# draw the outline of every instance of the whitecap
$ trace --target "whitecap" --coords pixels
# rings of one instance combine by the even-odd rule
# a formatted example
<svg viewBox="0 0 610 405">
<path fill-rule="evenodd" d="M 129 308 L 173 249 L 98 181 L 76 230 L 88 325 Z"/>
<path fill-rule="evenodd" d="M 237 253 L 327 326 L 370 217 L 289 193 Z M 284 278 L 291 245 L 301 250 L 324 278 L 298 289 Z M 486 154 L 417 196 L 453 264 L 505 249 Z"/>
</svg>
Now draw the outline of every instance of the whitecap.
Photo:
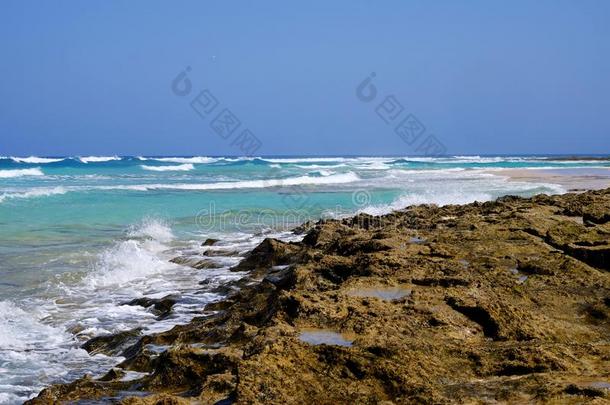
<svg viewBox="0 0 610 405">
<path fill-rule="evenodd" d="M 137 159 L 144 160 L 152 160 L 162 162 L 178 163 L 187 164 L 201 164 L 212 163 L 218 161 L 218 159 L 209 157 L 149 157 L 151 158 L 145 157 L 140 157 Z"/>
<path fill-rule="evenodd" d="M 68 192 L 67 188 L 60 186 L 47 188 L 48 187 L 33 188 L 28 190 L 24 192 L 6 193 L 0 195 L 0 203 L 8 199 L 23 199 L 41 197 L 64 194 Z"/>
<path fill-rule="evenodd" d="M 323 157 L 313 157 L 309 158 L 263 158 L 266 162 L 275 163 L 299 163 L 334 162 L 344 162 L 348 160 L 347 158 Z"/>
<path fill-rule="evenodd" d="M 0 170 L 0 178 L 12 178 L 26 176 L 44 176 L 44 174 L 40 168 L 30 168 L 26 169 L 18 169 L 4 170 Z"/>
<path fill-rule="evenodd" d="M 338 174 L 321 177 L 303 176 L 278 179 L 254 180 L 208 183 L 188 183 L 166 184 L 148 184 L 117 186 L 102 186 L 96 188 L 98 189 L 117 189 L 141 191 L 156 190 L 208 190 L 239 189 L 281 187 L 300 185 L 315 185 L 338 184 L 354 182 L 360 180 L 359 176 L 352 172 Z"/>
<path fill-rule="evenodd" d="M 61 162 L 62 161 L 66 159 L 64 158 L 47 158 L 41 157 L 31 156 L 29 157 L 11 157 L 12 160 L 18 163 L 42 164 Z"/>
<path fill-rule="evenodd" d="M 175 238 L 171 228 L 167 223 L 159 219 L 153 218 L 145 218 L 140 224 L 130 227 L 127 234 L 131 238 L 146 238 L 156 240 L 164 243 L 169 242 Z"/>
<path fill-rule="evenodd" d="M 145 170 L 161 172 L 166 171 L 187 171 L 194 170 L 194 165 L 189 163 L 187 164 L 176 165 L 170 166 L 157 166 L 141 165 L 141 168 Z"/>
<path fill-rule="evenodd" d="M 148 218 L 130 229 L 127 234 L 130 239 L 117 243 L 112 247 L 100 254 L 98 262 L 94 266 L 94 271 L 85 276 L 84 283 L 88 288 L 94 289 L 116 285 L 123 286 L 135 280 L 142 279 L 159 272 L 178 267 L 162 258 L 160 254 L 169 248 L 163 243 L 169 242 L 175 238 L 169 225 L 158 219 Z"/>
<path fill-rule="evenodd" d="M 115 155 L 116 156 L 97 156 L 79 157 L 78 159 L 83 163 L 99 163 L 104 162 L 121 160 L 121 158 Z"/>
<path fill-rule="evenodd" d="M 128 240 L 120 242 L 100 255 L 99 262 L 95 264 L 94 271 L 87 275 L 83 281 L 87 287 L 94 290 L 105 287 L 115 286 L 119 287 L 128 285 L 129 283 L 139 279 L 143 279 L 168 268 L 178 267 L 162 259 L 156 254 L 168 248 L 159 242 L 152 240 L 139 241 L 135 240 Z"/>
</svg>

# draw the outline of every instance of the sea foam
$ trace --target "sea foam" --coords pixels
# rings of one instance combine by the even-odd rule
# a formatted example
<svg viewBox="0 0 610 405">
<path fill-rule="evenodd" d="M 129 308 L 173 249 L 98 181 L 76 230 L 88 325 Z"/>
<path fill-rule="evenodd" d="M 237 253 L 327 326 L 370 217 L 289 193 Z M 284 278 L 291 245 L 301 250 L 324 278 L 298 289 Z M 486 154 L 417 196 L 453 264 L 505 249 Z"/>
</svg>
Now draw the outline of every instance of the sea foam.
<svg viewBox="0 0 610 405">
<path fill-rule="evenodd" d="M 161 221 L 153 219 L 145 219 L 142 223 L 132 227 L 127 234 L 129 239 L 118 242 L 112 247 L 101 253 L 98 261 L 94 266 L 94 271 L 88 274 L 83 281 L 88 288 L 95 289 L 113 286 L 125 286 L 137 279 L 145 278 L 161 271 L 177 267 L 161 257 L 160 253 L 168 249 L 167 243 L 171 241 L 174 237 L 170 227 Z"/>
<path fill-rule="evenodd" d="M 67 188 L 60 186 L 47 188 L 47 187 L 34 188 L 24 192 L 4 193 L 0 195 L 0 203 L 6 200 L 11 199 L 25 199 L 30 198 L 41 197 L 64 194 L 68 192 Z"/>
<path fill-rule="evenodd" d="M 18 163 L 40 164 L 44 164 L 60 162 L 66 159 L 64 158 L 47 158 L 41 157 L 32 156 L 28 157 L 11 157 L 12 160 Z"/>
<path fill-rule="evenodd" d="M 185 164 L 168 166 L 159 166 L 141 165 L 141 168 L 145 170 L 161 172 L 168 171 L 187 171 L 194 170 L 194 165 L 189 163 Z"/>
<path fill-rule="evenodd" d="M 338 184 L 354 182 L 360 180 L 359 176 L 352 172 L 331 175 L 323 177 L 302 176 L 280 179 L 254 180 L 226 182 L 187 184 L 161 184 L 139 185 L 132 187 L 138 187 L 139 190 L 169 189 L 180 190 L 207 190 L 259 188 L 280 187 L 303 185 L 315 185 Z"/>
<path fill-rule="evenodd" d="M 83 163 L 99 163 L 104 162 L 121 160 L 121 158 L 115 155 L 116 156 L 97 156 L 79 157 L 78 159 Z"/>
<path fill-rule="evenodd" d="M 139 160 L 152 160 L 162 162 L 176 163 L 189 164 L 201 164 L 212 163 L 218 161 L 218 159 L 209 157 L 138 157 Z"/>
<path fill-rule="evenodd" d="M 43 176 L 44 174 L 40 168 L 30 168 L 26 169 L 18 169 L 4 170 L 0 170 L 0 178 L 13 178 L 25 176 Z"/>
</svg>

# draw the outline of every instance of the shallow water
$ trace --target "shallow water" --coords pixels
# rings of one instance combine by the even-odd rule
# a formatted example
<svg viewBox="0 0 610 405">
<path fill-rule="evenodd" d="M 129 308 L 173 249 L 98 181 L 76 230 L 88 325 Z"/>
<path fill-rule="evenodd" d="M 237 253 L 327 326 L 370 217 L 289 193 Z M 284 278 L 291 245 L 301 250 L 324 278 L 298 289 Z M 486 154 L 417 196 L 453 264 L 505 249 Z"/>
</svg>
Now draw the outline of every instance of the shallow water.
<svg viewBox="0 0 610 405">
<path fill-rule="evenodd" d="M 358 297 L 367 297 L 378 298 L 384 300 L 390 301 L 402 298 L 411 295 L 412 290 L 402 287 L 387 287 L 381 286 L 379 287 L 369 287 L 357 288 L 349 291 L 347 295 Z"/>
<path fill-rule="evenodd" d="M 347 216 L 357 212 L 380 214 L 415 203 L 446 204 L 488 200 L 507 194 L 563 193 L 564 189 L 554 184 L 514 182 L 488 172 L 490 168 L 567 167 L 610 167 L 605 162 L 554 162 L 521 157 L 402 158 L 394 157 L 275 158 L 187 157 L 157 158 L 100 156 L 79 158 L 0 158 L 0 345 L 0 404 L 16 404 L 32 397 L 48 384 L 69 381 L 86 373 L 101 375 L 121 359 L 100 355 L 90 356 L 79 346 L 90 337 L 142 327 L 144 333 L 160 332 L 199 316 L 204 304 L 223 298 L 216 288 L 245 275 L 228 271 L 247 252 L 268 236 L 297 241 L 300 237 L 285 231 L 310 218 Z M 170 316 L 160 321 L 146 308 L 118 304 L 140 297 L 160 298 L 170 294 L 179 296 Z M 176 256 L 190 256 L 213 261 L 218 268 L 200 270 L 168 262 Z M 209 248 L 200 245 L 207 237 L 221 240 Z"/>
<path fill-rule="evenodd" d="M 319 329 L 308 329 L 300 332 L 299 339 L 304 342 L 313 345 L 323 345 L 321 344 L 330 345 L 342 346 L 349 347 L 353 345 L 353 341 L 346 338 L 341 334 L 331 330 Z"/>
<path fill-rule="evenodd" d="M 590 387 L 598 389 L 606 390 L 610 390 L 610 382 L 602 381 L 594 381 L 589 384 Z"/>
</svg>

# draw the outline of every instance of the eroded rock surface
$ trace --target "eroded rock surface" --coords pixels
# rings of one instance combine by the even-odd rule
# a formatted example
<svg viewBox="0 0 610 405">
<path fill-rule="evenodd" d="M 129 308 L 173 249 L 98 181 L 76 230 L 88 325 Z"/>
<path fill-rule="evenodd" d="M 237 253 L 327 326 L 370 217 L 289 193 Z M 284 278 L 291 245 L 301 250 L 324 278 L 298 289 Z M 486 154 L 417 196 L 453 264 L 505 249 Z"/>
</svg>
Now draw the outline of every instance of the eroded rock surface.
<svg viewBox="0 0 610 405">
<path fill-rule="evenodd" d="M 202 317 L 163 333 L 142 337 L 122 354 L 128 358 L 118 367 L 149 374 L 135 381 L 121 381 L 119 372 L 98 380 L 86 377 L 71 384 L 49 387 L 31 404 L 119 398 L 126 404 L 196 403 L 383 403 L 598 402 L 609 401 L 610 373 L 610 190 L 560 196 L 505 197 L 493 202 L 456 206 L 415 206 L 382 217 L 362 216 L 307 225 L 304 240 L 296 244 L 267 239 L 235 268 L 250 271 L 251 278 L 225 301 L 209 305 Z M 349 345 L 311 344 L 301 338 L 303 331 L 326 330 L 349 337 Z M 392 300 L 352 293 L 360 289 L 406 288 L 410 293 Z M 122 394 L 134 391 L 143 392 L 142 396 Z"/>
</svg>

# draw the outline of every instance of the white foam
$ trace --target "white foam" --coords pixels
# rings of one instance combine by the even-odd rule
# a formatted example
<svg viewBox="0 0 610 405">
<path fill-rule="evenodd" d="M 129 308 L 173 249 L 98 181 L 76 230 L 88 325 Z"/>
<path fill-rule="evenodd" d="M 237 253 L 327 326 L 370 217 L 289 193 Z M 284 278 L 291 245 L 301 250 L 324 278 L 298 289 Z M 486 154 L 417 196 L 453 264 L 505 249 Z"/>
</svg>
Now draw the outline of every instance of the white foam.
<svg viewBox="0 0 610 405">
<path fill-rule="evenodd" d="M 35 315 L 30 314 L 8 301 L 0 301 L 0 329 L 2 332 L 0 335 L 0 348 L 7 350 L 23 350 L 28 348 L 44 336 L 53 339 L 58 332 L 49 326 L 41 324 Z"/>
<path fill-rule="evenodd" d="M 27 191 L 23 192 L 9 193 L 5 193 L 0 195 L 0 203 L 8 199 L 23 199 L 41 197 L 64 194 L 68 192 L 67 188 L 60 186 L 49 188 L 44 187 L 38 188 L 33 188 Z"/>
<path fill-rule="evenodd" d="M 365 170 L 387 170 L 391 168 L 390 166 L 383 162 L 379 161 L 375 161 L 371 162 L 367 162 L 366 164 L 363 164 L 356 166 L 358 169 Z"/>
<path fill-rule="evenodd" d="M 194 170 L 194 165 L 189 163 L 187 164 L 176 165 L 170 166 L 157 166 L 141 165 L 141 168 L 145 170 L 161 172 L 168 171 L 187 171 Z"/>
<path fill-rule="evenodd" d="M 311 170 L 324 169 L 333 169 L 343 167 L 347 167 L 348 165 L 344 163 L 338 163 L 340 164 L 319 165 L 314 164 L 308 165 L 295 165 L 295 167 Z M 277 164 L 276 163 L 277 167 L 282 167 Z"/>
<path fill-rule="evenodd" d="M 541 193 L 554 194 L 561 194 L 567 191 L 558 184 L 508 181 L 507 177 L 475 171 L 456 172 L 451 169 L 446 170 L 416 171 L 410 179 L 412 183 L 406 192 L 389 204 L 372 205 L 361 208 L 358 212 L 373 215 L 381 215 L 413 205 L 424 204 L 434 204 L 440 206 L 455 204 L 467 204 L 477 201 L 481 202 L 490 201 L 504 195 L 520 195 L 527 196 Z"/>
<path fill-rule="evenodd" d="M 175 238 L 170 226 L 168 224 L 161 220 L 153 218 L 145 218 L 139 225 L 131 227 L 128 232 L 128 236 L 132 238 L 146 238 L 156 240 L 163 243 L 169 242 Z"/>
<path fill-rule="evenodd" d="M 4 170 L 0 170 L 0 178 L 13 178 L 25 176 L 43 176 L 44 174 L 40 168 L 30 168 L 26 169 L 18 169 Z"/>
<path fill-rule="evenodd" d="M 219 160 L 215 158 L 198 156 L 196 157 L 149 157 L 151 158 L 143 157 L 138 157 L 138 159 L 143 160 L 153 160 L 163 162 L 177 163 L 190 164 L 200 164 L 213 163 Z"/>
<path fill-rule="evenodd" d="M 44 313 L 33 312 L 27 311 L 9 301 L 0 301 L 0 366 L 0 380 L 3 384 L 0 390 L 5 391 L 4 396 L 0 398 L 0 402 L 10 404 L 23 402 L 42 388 L 41 384 L 51 376 L 56 378 L 66 373 L 66 367 L 60 346 L 70 339 L 62 330 L 43 323 Z M 35 385 L 24 387 L 32 378 Z"/>
<path fill-rule="evenodd" d="M 321 157 L 317 158 L 264 158 L 265 161 L 273 163 L 298 163 L 319 162 L 343 162 L 347 160 L 347 158 L 322 157 Z"/>
<path fill-rule="evenodd" d="M 390 204 L 375 205 L 366 207 L 357 212 L 373 215 L 383 215 L 412 205 L 427 204 L 434 204 L 440 206 L 455 204 L 465 204 L 477 201 L 483 202 L 493 200 L 493 195 L 485 193 L 479 193 L 465 194 L 461 192 L 434 193 L 404 195 L 398 198 Z"/>
<path fill-rule="evenodd" d="M 32 156 L 28 157 L 11 157 L 12 160 L 18 163 L 44 164 L 60 162 L 66 159 L 64 158 L 47 158 L 41 157 Z"/>
<path fill-rule="evenodd" d="M 194 191 L 236 189 L 252 189 L 276 187 L 283 187 L 299 185 L 315 185 L 338 184 L 354 182 L 360 180 L 359 176 L 352 172 L 337 174 L 324 177 L 303 176 L 280 179 L 254 180 L 225 182 L 207 183 L 178 183 L 172 184 L 168 183 L 156 184 L 121 185 L 113 186 L 99 186 L 87 188 L 98 190 L 126 190 L 139 191 L 162 190 L 189 190 Z"/>
<path fill-rule="evenodd" d="M 130 239 L 121 242 L 101 253 L 98 261 L 94 266 L 94 271 L 85 277 L 84 282 L 90 289 L 95 289 L 117 285 L 124 286 L 132 281 L 144 278 L 159 272 L 177 267 L 160 256 L 160 253 L 168 249 L 164 243 L 169 242 L 175 238 L 170 227 L 161 221 L 154 219 L 145 219 L 142 223 L 131 228 L 127 234 Z"/>
<path fill-rule="evenodd" d="M 311 173 L 316 173 L 324 177 L 330 176 L 334 173 L 332 171 L 321 169 Z"/>
<path fill-rule="evenodd" d="M 338 184 L 354 182 L 361 179 L 353 172 L 331 175 L 324 177 L 319 177 L 303 176 L 280 179 L 254 180 L 230 182 L 221 182 L 205 184 L 168 184 L 146 185 L 146 189 L 168 189 L 191 190 L 211 190 L 226 189 L 257 188 L 280 187 L 300 185 L 315 185 Z"/>
<path fill-rule="evenodd" d="M 104 162 L 121 160 L 121 158 L 115 155 L 116 156 L 95 156 L 79 157 L 78 159 L 83 163 L 97 163 Z"/>
<path fill-rule="evenodd" d="M 94 271 L 85 277 L 84 282 L 88 288 L 95 290 L 101 288 L 113 286 L 122 287 L 126 287 L 130 282 L 150 276 L 172 266 L 166 261 L 160 258 L 155 254 L 167 248 L 167 247 L 158 242 L 150 240 L 142 241 L 128 240 L 119 243 L 104 252 L 100 255 L 99 262 L 95 264 Z"/>
</svg>

